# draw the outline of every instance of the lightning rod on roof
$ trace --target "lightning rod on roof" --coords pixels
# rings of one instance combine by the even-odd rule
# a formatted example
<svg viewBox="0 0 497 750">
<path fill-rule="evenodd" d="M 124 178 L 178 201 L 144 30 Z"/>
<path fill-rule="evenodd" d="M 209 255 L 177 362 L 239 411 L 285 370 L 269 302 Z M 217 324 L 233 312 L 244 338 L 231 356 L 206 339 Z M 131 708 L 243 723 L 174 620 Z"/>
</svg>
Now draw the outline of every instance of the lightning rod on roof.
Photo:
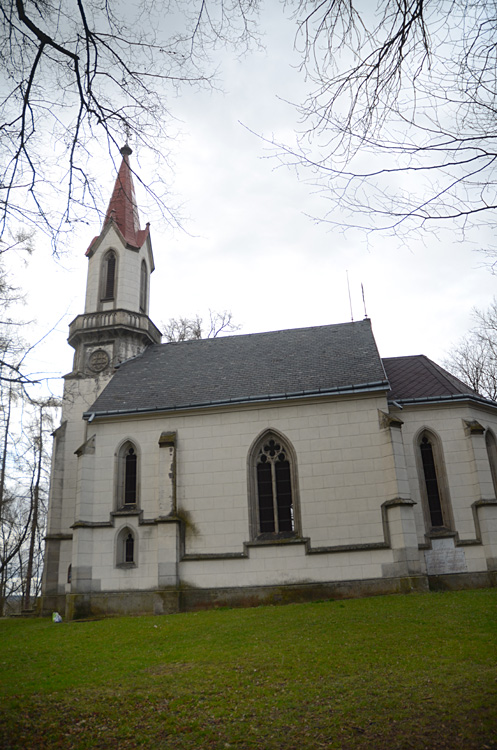
<svg viewBox="0 0 497 750">
<path fill-rule="evenodd" d="M 353 317 L 353 313 L 351 296 L 349 278 L 348 270 L 346 270 L 347 283 L 349 300 L 351 319 L 352 323 L 354 319 Z"/>
<path fill-rule="evenodd" d="M 364 311 L 364 318 L 367 319 L 368 317 L 366 308 L 365 295 L 363 283 L 361 282 L 362 297 L 363 301 Z"/>
</svg>

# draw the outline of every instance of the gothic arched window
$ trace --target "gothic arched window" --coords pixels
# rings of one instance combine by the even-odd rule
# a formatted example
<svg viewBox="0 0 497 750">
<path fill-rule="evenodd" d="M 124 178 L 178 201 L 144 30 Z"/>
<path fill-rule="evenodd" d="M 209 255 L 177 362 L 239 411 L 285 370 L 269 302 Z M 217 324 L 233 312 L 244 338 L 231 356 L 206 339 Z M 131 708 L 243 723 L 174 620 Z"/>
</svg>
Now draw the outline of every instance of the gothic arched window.
<svg viewBox="0 0 497 750">
<path fill-rule="evenodd" d="M 250 475 L 249 486 L 251 509 L 251 525 L 252 537 L 260 539 L 278 537 L 282 538 L 300 535 L 300 527 L 297 497 L 296 459 L 288 441 L 275 432 L 268 432 L 254 444 L 250 454 Z"/>
<path fill-rule="evenodd" d="M 140 283 L 140 312 L 146 313 L 147 309 L 148 287 L 148 276 L 147 265 L 143 259 L 141 264 Z"/>
<path fill-rule="evenodd" d="M 112 249 L 104 256 L 102 267 L 101 290 L 101 297 L 102 301 L 112 300 L 115 298 L 117 275 L 117 258 L 116 254 Z"/>
<path fill-rule="evenodd" d="M 423 501 L 423 507 L 426 525 L 428 530 L 439 529 L 451 529 L 453 525 L 447 480 L 441 445 L 437 436 L 425 429 L 420 435 L 417 442 L 420 471 L 420 477 L 421 493 Z"/>
<path fill-rule="evenodd" d="M 124 527 L 119 533 L 117 537 L 116 550 L 116 564 L 119 566 L 127 566 L 136 565 L 137 561 L 137 547 L 134 531 L 128 527 Z"/>
<path fill-rule="evenodd" d="M 137 506 L 139 493 L 139 458 L 137 448 L 131 441 L 127 441 L 120 449 L 118 455 L 118 474 L 117 497 L 117 507 L 131 508 Z"/>
</svg>

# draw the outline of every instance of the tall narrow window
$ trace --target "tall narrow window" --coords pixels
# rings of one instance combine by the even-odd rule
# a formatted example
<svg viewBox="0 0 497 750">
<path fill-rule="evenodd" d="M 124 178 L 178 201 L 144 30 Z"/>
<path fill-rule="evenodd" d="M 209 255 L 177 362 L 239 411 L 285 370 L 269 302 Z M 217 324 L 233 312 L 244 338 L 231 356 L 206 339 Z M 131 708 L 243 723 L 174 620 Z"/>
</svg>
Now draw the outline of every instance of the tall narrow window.
<svg viewBox="0 0 497 750">
<path fill-rule="evenodd" d="M 495 497 L 497 497 L 497 444 L 495 436 L 492 431 L 487 429 L 485 435 L 485 440 L 488 458 L 491 471 Z"/>
<path fill-rule="evenodd" d="M 428 438 L 424 436 L 421 441 L 420 446 L 425 482 L 431 523 L 432 527 L 440 527 L 444 525 L 439 488 L 432 445 Z"/>
<path fill-rule="evenodd" d="M 136 504 L 137 494 L 137 457 L 134 448 L 131 446 L 127 449 L 124 461 L 124 505 Z"/>
<path fill-rule="evenodd" d="M 116 509 L 131 510 L 135 509 L 138 504 L 139 498 L 139 456 L 137 448 L 131 441 L 127 441 L 119 450 L 117 454 L 117 468 Z"/>
<path fill-rule="evenodd" d="M 298 514 L 296 512 L 296 473 L 295 460 L 288 444 L 276 433 L 270 432 L 257 442 L 251 453 L 250 464 L 250 473 L 252 478 L 249 490 L 251 494 L 251 516 L 252 536 L 256 538 L 289 537 L 296 536 L 299 532 Z"/>
<path fill-rule="evenodd" d="M 102 300 L 113 300 L 115 296 L 116 278 L 116 256 L 115 252 L 111 250 L 106 254 L 103 265 Z"/>
<path fill-rule="evenodd" d="M 428 530 L 443 529 L 451 529 L 453 525 L 447 480 L 441 445 L 439 439 L 426 429 L 418 438 L 418 454 L 420 461 L 419 467 L 421 490 L 425 520 L 426 525 Z"/>
<path fill-rule="evenodd" d="M 140 311 L 145 313 L 147 308 L 148 284 L 148 276 L 147 267 L 145 261 L 143 260 L 141 265 L 140 284 Z"/>
</svg>

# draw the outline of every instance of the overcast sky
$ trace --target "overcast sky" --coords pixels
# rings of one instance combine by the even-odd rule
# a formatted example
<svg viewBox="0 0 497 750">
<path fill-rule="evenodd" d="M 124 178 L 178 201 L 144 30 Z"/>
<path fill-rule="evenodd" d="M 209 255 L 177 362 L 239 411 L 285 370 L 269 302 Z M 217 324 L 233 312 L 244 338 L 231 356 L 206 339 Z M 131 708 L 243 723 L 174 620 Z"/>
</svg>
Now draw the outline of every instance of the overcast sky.
<svg viewBox="0 0 497 750">
<path fill-rule="evenodd" d="M 414 238 L 408 247 L 397 240 L 380 236 L 346 236 L 311 218 L 326 213 L 326 198 L 298 179 L 294 172 L 273 162 L 264 143 L 243 126 L 278 140 L 289 140 L 298 124 L 295 110 L 287 101 L 301 98 L 306 85 L 294 67 L 292 26 L 281 24 L 280 14 L 267 13 L 262 20 L 266 47 L 238 60 L 227 54 L 222 59 L 223 92 L 188 93 L 171 103 L 182 134 L 173 146 L 175 163 L 172 203 L 183 203 L 184 231 L 174 230 L 152 218 L 152 242 L 156 265 L 151 284 L 151 319 L 158 325 L 174 316 L 208 315 L 208 310 L 230 310 L 244 333 L 345 322 L 351 319 L 347 273 L 355 321 L 365 317 L 360 285 L 364 286 L 366 307 L 382 357 L 424 353 L 440 362 L 452 345 L 471 325 L 472 308 L 488 306 L 494 295 L 496 281 L 478 250 L 489 245 L 484 232 L 470 245 L 448 231 L 437 231 L 422 241 Z M 71 370 L 72 350 L 66 342 L 69 322 L 83 311 L 87 260 L 84 252 L 100 226 L 83 227 L 59 261 L 52 258 L 49 246 L 39 236 L 36 251 L 27 268 L 18 269 L 18 281 L 28 295 L 22 316 L 33 321 L 28 337 L 38 339 L 56 327 L 36 349 L 29 362 L 30 369 L 58 376 Z M 131 163 L 145 181 L 153 180 L 147 155 L 135 150 Z M 105 210 L 115 178 L 111 161 L 101 166 Z M 149 218 L 144 194 L 135 182 L 142 227 Z M 61 390 L 52 379 L 52 389 Z"/>
</svg>

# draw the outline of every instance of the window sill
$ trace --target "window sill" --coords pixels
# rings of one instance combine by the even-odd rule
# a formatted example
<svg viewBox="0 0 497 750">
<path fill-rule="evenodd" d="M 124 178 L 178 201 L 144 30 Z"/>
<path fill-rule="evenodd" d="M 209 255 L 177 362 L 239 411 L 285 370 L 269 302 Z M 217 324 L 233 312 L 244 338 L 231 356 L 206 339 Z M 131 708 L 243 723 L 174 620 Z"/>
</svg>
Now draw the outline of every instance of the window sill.
<svg viewBox="0 0 497 750">
<path fill-rule="evenodd" d="M 137 568 L 137 564 L 133 562 L 134 563 L 118 563 L 116 564 L 116 568 L 123 569 L 128 569 Z"/>
<path fill-rule="evenodd" d="M 284 531 L 280 532 L 267 532 L 259 533 L 256 538 L 257 541 L 269 541 L 290 540 L 295 539 L 299 536 L 296 531 Z"/>
<path fill-rule="evenodd" d="M 432 527 L 429 531 L 425 533 L 425 537 L 429 539 L 446 538 L 456 537 L 457 533 L 446 527 Z"/>
<path fill-rule="evenodd" d="M 137 516 L 141 514 L 141 510 L 135 505 L 134 506 L 128 505 L 130 506 L 122 506 L 116 510 L 111 512 L 110 516 Z"/>
<path fill-rule="evenodd" d="M 293 535 L 271 534 L 267 534 L 259 535 L 256 539 L 246 542 L 247 546 L 263 546 L 291 544 L 301 544 L 306 543 L 307 540 L 294 533 Z"/>
</svg>

